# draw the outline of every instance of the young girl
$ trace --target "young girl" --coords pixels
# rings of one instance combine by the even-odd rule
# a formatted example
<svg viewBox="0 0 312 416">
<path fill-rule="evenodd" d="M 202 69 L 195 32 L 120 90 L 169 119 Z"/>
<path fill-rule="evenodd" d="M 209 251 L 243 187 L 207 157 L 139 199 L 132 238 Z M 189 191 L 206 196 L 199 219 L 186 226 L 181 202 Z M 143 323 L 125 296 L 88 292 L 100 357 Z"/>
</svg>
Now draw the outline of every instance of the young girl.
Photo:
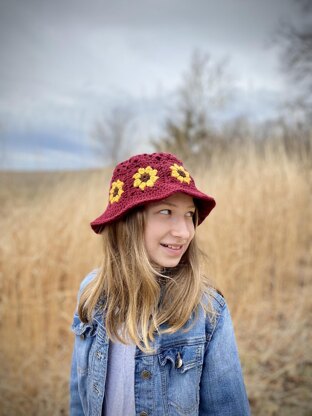
<svg viewBox="0 0 312 416">
<path fill-rule="evenodd" d="M 78 297 L 78 306 L 72 326 L 75 337 L 71 377 L 71 415 L 114 416 L 218 415 L 223 416 L 249 416 L 249 408 L 230 315 L 224 297 L 209 285 L 207 279 L 202 273 L 200 263 L 200 252 L 196 243 L 195 230 L 215 206 L 214 199 L 198 190 L 191 175 L 174 155 L 166 153 L 154 153 L 134 156 L 116 166 L 111 180 L 108 205 L 104 213 L 91 223 L 92 229 L 103 237 L 103 261 L 101 267 L 88 275 L 81 285 Z"/>
</svg>

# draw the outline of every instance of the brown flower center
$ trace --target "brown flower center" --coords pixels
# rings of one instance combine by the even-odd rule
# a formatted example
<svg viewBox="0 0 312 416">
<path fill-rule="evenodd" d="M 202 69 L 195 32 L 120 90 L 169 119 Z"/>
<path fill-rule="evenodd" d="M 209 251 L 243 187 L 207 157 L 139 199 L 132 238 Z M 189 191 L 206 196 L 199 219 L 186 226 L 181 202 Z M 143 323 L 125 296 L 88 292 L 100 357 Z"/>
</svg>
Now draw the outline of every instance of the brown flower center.
<svg viewBox="0 0 312 416">
<path fill-rule="evenodd" d="M 119 188 L 117 187 L 114 188 L 113 197 L 116 197 L 117 196 L 119 192 Z"/>
<path fill-rule="evenodd" d="M 186 175 L 184 171 L 180 170 L 178 170 L 178 174 L 183 177 L 186 177 Z"/>
<path fill-rule="evenodd" d="M 147 173 L 145 173 L 141 175 L 141 180 L 142 182 L 146 182 L 150 179 L 150 175 Z"/>
</svg>

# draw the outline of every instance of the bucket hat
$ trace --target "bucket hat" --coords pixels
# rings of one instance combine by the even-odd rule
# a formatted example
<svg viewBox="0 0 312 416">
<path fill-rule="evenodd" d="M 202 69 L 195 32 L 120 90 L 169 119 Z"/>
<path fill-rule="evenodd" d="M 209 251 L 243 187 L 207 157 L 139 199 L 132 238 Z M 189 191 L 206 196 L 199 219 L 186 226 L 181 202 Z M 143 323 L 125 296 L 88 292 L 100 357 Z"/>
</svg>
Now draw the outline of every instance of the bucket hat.
<svg viewBox="0 0 312 416">
<path fill-rule="evenodd" d="M 105 225 L 113 222 L 121 218 L 131 210 L 137 207 L 146 205 L 147 203 L 162 200 L 178 192 L 184 193 L 193 197 L 198 213 L 198 226 L 207 217 L 216 204 L 214 198 L 198 190 L 192 177 L 181 161 L 174 154 L 159 152 L 161 153 L 140 154 L 118 164 L 114 169 L 110 184 L 108 203 L 105 211 L 90 224 L 92 228 L 96 233 L 100 233 Z"/>
</svg>

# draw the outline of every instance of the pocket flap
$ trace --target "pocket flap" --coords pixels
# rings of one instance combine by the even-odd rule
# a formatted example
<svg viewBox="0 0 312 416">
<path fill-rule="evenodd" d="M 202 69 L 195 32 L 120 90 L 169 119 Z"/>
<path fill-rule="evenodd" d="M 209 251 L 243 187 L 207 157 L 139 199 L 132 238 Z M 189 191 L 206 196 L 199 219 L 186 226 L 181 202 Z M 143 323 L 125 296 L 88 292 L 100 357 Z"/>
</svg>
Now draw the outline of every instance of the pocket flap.
<svg viewBox="0 0 312 416">
<path fill-rule="evenodd" d="M 190 369 L 201 365 L 202 363 L 203 345 L 194 345 L 190 346 L 188 345 L 186 346 L 173 347 L 160 353 L 159 355 L 159 359 L 161 366 L 165 366 L 167 363 L 171 363 L 172 367 L 175 367 L 177 371 L 183 373 Z"/>
</svg>

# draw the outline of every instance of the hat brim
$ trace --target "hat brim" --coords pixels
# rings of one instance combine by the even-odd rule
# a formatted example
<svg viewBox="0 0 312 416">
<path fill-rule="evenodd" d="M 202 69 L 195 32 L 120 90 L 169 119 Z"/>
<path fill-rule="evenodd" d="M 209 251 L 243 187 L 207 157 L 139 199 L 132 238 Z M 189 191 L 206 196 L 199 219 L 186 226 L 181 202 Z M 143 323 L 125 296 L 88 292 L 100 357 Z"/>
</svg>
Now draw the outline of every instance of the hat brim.
<svg viewBox="0 0 312 416">
<path fill-rule="evenodd" d="M 184 193 L 194 198 L 194 202 L 198 211 L 198 225 L 200 225 L 209 214 L 216 204 L 215 199 L 208 195 L 203 193 L 197 189 L 181 187 L 181 189 L 177 189 L 176 185 L 172 186 L 167 186 L 166 190 L 162 192 L 161 198 L 158 194 L 154 196 L 150 195 L 147 203 L 143 198 L 143 193 L 142 195 L 142 199 L 135 203 L 129 201 L 129 204 L 119 202 L 121 208 L 118 213 L 110 211 L 109 207 L 98 217 L 93 221 L 90 224 L 94 232 L 99 234 L 107 224 L 114 222 L 120 219 L 135 208 L 146 205 L 150 203 L 160 201 L 169 197 L 174 194 L 179 192 Z"/>
</svg>

